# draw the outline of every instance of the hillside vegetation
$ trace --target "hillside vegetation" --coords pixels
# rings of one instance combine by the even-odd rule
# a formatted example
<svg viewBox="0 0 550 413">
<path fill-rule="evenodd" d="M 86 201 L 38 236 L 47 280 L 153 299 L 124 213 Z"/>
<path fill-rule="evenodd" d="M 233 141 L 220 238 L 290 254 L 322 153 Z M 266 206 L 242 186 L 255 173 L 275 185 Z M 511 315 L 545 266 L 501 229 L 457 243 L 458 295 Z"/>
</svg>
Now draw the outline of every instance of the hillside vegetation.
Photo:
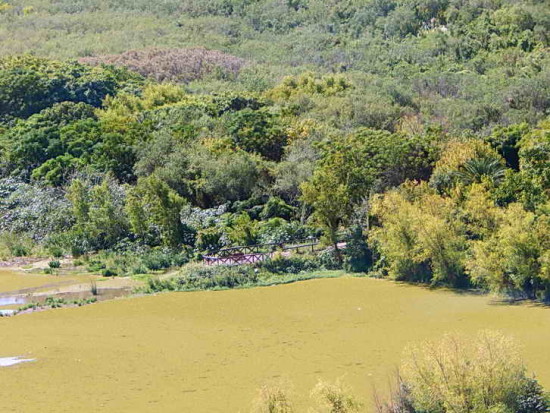
<svg viewBox="0 0 550 413">
<path fill-rule="evenodd" d="M 100 251 L 109 258 L 109 275 L 141 272 L 183 263 L 228 245 L 283 242 L 319 236 L 333 248 L 320 257 L 302 259 L 301 266 L 339 267 L 395 279 L 463 287 L 473 286 L 530 298 L 550 299 L 550 8 L 547 1 L 405 0 L 278 0 L 136 1 L 11 0 L 0 5 L 0 256 L 35 254 L 86 256 Z M 128 262 L 148 254 L 155 257 L 132 266 Z M 336 247 L 341 240 L 348 241 L 344 252 Z"/>
</svg>

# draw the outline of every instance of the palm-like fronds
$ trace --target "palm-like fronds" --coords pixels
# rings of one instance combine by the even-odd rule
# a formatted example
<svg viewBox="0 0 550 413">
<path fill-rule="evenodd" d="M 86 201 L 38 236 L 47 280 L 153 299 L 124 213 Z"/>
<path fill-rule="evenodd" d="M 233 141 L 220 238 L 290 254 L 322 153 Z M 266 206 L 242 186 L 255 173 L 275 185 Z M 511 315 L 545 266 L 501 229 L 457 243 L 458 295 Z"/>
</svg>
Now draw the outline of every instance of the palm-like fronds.
<svg viewBox="0 0 550 413">
<path fill-rule="evenodd" d="M 487 180 L 494 184 L 498 184 L 504 179 L 505 175 L 506 167 L 497 159 L 486 157 L 482 158 L 474 158 L 466 162 L 457 174 L 458 179 L 465 184 L 468 185 L 475 183 L 480 183 Z"/>
</svg>

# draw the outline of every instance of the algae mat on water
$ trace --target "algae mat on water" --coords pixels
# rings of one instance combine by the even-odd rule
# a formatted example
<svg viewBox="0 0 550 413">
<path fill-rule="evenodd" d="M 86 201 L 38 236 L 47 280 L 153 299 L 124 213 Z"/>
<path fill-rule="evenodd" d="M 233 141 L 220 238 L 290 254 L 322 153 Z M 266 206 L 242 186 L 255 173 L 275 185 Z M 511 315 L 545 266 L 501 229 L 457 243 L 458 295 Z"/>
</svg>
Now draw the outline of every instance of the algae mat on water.
<svg viewBox="0 0 550 413">
<path fill-rule="evenodd" d="M 246 412 L 259 385 L 281 377 L 293 383 L 299 411 L 306 411 L 309 391 L 319 378 L 331 380 L 345 375 L 345 379 L 369 406 L 374 384 L 383 389 L 394 370 L 407 343 L 428 338 L 437 338 L 447 331 L 473 333 L 481 329 L 496 329 L 515 336 L 524 346 L 525 357 L 544 385 L 550 387 L 550 309 L 531 306 L 514 306 L 491 304 L 489 297 L 430 290 L 371 279 L 341 278 L 308 281 L 289 285 L 234 291 L 175 293 L 106 302 L 80 308 L 64 309 L 0 319 L 0 357 L 20 356 L 37 361 L 0 369 L 0 399 L 2 412 Z"/>
<path fill-rule="evenodd" d="M 59 283 L 66 279 L 51 275 L 26 274 L 28 273 L 0 269 L 0 293 L 29 288 L 35 288 L 47 285 Z"/>
</svg>

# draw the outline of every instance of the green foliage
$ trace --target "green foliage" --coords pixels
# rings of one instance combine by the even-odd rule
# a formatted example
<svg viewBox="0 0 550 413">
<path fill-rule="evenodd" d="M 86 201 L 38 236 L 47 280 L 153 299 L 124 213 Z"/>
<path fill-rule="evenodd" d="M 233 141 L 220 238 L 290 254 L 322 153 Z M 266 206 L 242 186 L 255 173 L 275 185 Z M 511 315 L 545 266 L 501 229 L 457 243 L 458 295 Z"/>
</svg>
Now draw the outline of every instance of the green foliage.
<svg viewBox="0 0 550 413">
<path fill-rule="evenodd" d="M 303 225 L 296 221 L 288 222 L 281 218 L 274 218 L 261 222 L 259 230 L 259 241 L 262 243 L 273 243 L 278 244 L 283 243 L 287 243 L 295 241 L 303 241 L 308 239 L 312 240 L 318 237 L 319 231 L 313 227 Z"/>
<path fill-rule="evenodd" d="M 467 161 L 463 164 L 461 170 L 457 171 L 457 176 L 461 183 L 465 185 L 469 185 L 476 183 L 488 182 L 495 186 L 497 186 L 504 178 L 506 169 L 498 159 L 484 158 L 474 158 Z"/>
<path fill-rule="evenodd" d="M 406 357 L 401 369 L 402 376 L 398 384 L 399 392 L 392 403 L 379 406 L 378 411 L 387 413 L 401 411 L 412 413 L 419 412 L 433 413 L 440 412 L 511 412 L 534 413 L 546 411 L 548 403 L 538 382 L 527 374 L 525 366 L 519 355 L 517 345 L 510 339 L 499 333 L 481 331 L 475 339 L 468 340 L 463 337 L 448 335 L 438 342 L 427 342 L 420 346 L 413 346 L 408 349 Z"/>
<path fill-rule="evenodd" d="M 466 141 L 451 141 L 447 143 L 441 157 L 437 162 L 433 173 L 431 177 L 431 184 L 441 193 L 451 194 L 459 185 L 469 186 L 474 183 L 486 182 L 496 186 L 502 181 L 505 175 L 505 167 L 500 156 L 488 145 L 478 140 L 468 140 Z"/>
<path fill-rule="evenodd" d="M 228 221 L 226 224 L 226 232 L 233 245 L 253 245 L 258 243 L 259 229 L 259 222 L 252 220 L 248 214 L 244 212 L 240 214 L 228 217 Z"/>
<path fill-rule="evenodd" d="M 218 152 L 207 149 L 200 149 L 190 156 L 190 171 L 195 172 L 190 184 L 191 188 L 194 193 L 193 198 L 198 205 L 208 207 L 222 204 L 229 201 L 237 201 L 249 198 L 258 190 L 262 182 L 262 176 L 265 172 L 260 160 L 254 155 L 239 150 Z"/>
<path fill-rule="evenodd" d="M 287 100 L 292 97 L 301 94 L 331 96 L 343 92 L 353 86 L 350 82 L 344 75 L 329 75 L 321 77 L 312 72 L 308 72 L 297 76 L 292 76 L 286 77 L 282 80 L 281 84 L 274 88 L 269 92 L 268 96 L 274 99 L 281 100 Z"/>
<path fill-rule="evenodd" d="M 101 274 L 105 276 L 114 276 L 118 275 L 123 276 L 151 273 L 164 270 L 171 268 L 180 267 L 189 261 L 189 254 L 185 251 L 174 250 L 165 248 L 160 248 L 136 247 L 128 249 L 117 249 L 112 252 L 103 251 L 88 258 L 87 259 L 87 268 L 89 272 Z"/>
<path fill-rule="evenodd" d="M 195 267 L 189 267 L 183 271 L 184 273 L 171 280 L 162 280 L 151 278 L 149 281 L 149 288 L 151 291 L 174 290 L 178 291 L 195 290 L 205 290 L 225 288 L 235 288 L 254 284 L 258 280 L 258 276 L 254 269 L 248 266 L 241 266 L 237 267 L 227 266 L 220 266 L 206 267 L 199 266 Z"/>
<path fill-rule="evenodd" d="M 321 265 L 319 261 L 316 257 L 300 256 L 293 256 L 289 257 L 279 256 L 274 257 L 274 258 L 263 261 L 259 264 L 259 268 L 263 269 L 274 274 L 297 274 L 301 272 L 308 272 L 320 269 Z"/>
<path fill-rule="evenodd" d="M 342 253 L 341 251 L 337 251 L 334 247 L 330 247 L 323 250 L 318 254 L 318 258 L 320 265 L 324 268 L 328 270 L 338 270 L 342 269 L 343 264 Z"/>
<path fill-rule="evenodd" d="M 32 240 L 27 237 L 23 235 L 16 234 L 9 232 L 4 232 L 0 234 L 0 256 L 4 259 L 15 257 L 22 257 L 30 255 L 33 250 L 33 244 Z"/>
<path fill-rule="evenodd" d="M 264 206 L 260 216 L 261 220 L 265 220 L 276 217 L 285 219 L 286 220 L 290 220 L 293 216 L 295 212 L 295 208 L 285 203 L 282 199 L 275 197 L 271 197 L 268 201 Z"/>
<path fill-rule="evenodd" d="M 316 170 L 311 180 L 302 185 L 303 201 L 313 207 L 314 211 L 313 216 L 316 222 L 324 229 L 327 243 L 336 246 L 338 241 L 337 237 L 337 233 L 341 225 L 346 224 L 350 217 L 352 212 L 351 201 L 347 187 L 341 183 L 330 168 L 326 168 Z"/>
<path fill-rule="evenodd" d="M 169 246 L 175 246 L 182 240 L 184 229 L 180 220 L 180 212 L 186 202 L 182 198 L 166 184 L 154 176 L 146 178 L 140 178 L 136 186 L 129 189 L 125 209 L 132 231 L 140 237 L 154 244 L 159 243 Z"/>
<path fill-rule="evenodd" d="M 545 204 L 548 200 L 548 191 L 545 191 L 539 179 L 534 179 L 527 173 L 523 171 L 516 173 L 507 169 L 505 177 L 499 187 L 495 189 L 494 194 L 495 199 L 499 205 L 504 206 L 510 203 L 519 202 L 528 210 L 535 211 L 537 207 Z"/>
<path fill-rule="evenodd" d="M 257 397 L 254 401 L 252 411 L 254 413 L 292 413 L 294 410 L 288 396 L 286 389 L 280 385 L 263 385 L 259 391 Z"/>
<path fill-rule="evenodd" d="M 524 294 L 529 298 L 550 299 L 550 274 L 548 270 L 548 252 L 550 248 L 550 220 L 548 214 L 543 214 L 538 216 L 531 212 L 525 211 L 519 204 L 512 204 L 505 209 L 496 212 L 498 225 L 483 240 L 475 241 L 472 246 L 472 257 L 468 265 L 473 281 L 480 285 L 491 289 L 495 291 Z"/>
<path fill-rule="evenodd" d="M 541 2 L 427 0 L 355 1 L 289 0 L 125 1 L 28 0 L 24 5 L 0 5 L 0 23 L 6 38 L 0 45 L 0 56 L 26 51 L 37 56 L 81 58 L 79 62 L 24 56 L 0 57 L 0 229 L 6 237 L 31 238 L 39 246 L 27 246 L 27 254 L 43 246 L 50 252 L 84 254 L 108 249 L 120 256 L 96 269 L 125 274 L 165 268 L 170 258 L 156 257 L 132 266 L 122 251 L 162 246 L 175 250 L 189 247 L 196 255 L 236 244 L 277 243 L 315 236 L 332 246 L 318 257 L 323 267 L 363 271 L 371 268 L 397 279 L 466 286 L 473 280 L 482 287 L 542 298 L 547 294 L 545 219 L 550 197 L 549 140 L 550 76 L 548 9 Z M 339 250 L 339 234 L 352 231 L 346 249 Z M 511 223 L 513 216 L 531 231 L 529 238 Z M 514 245 L 507 232 L 522 234 Z M 359 234 L 358 223 L 370 233 Z M 3 256 L 15 252 L 6 247 Z"/>
<path fill-rule="evenodd" d="M 390 277 L 400 280 L 450 284 L 454 286 L 463 286 L 468 283 L 464 269 L 467 249 L 466 235 L 461 223 L 454 218 L 455 211 L 452 200 L 440 197 L 429 190 L 425 184 L 419 186 L 409 185 L 398 191 L 391 191 L 375 200 L 372 211 L 378 218 L 381 226 L 372 231 L 372 238 L 385 262 Z"/>
<path fill-rule="evenodd" d="M 520 167 L 531 179 L 540 184 L 547 194 L 550 189 L 550 121 L 548 120 L 540 123 L 539 127 L 523 137 L 519 144 Z"/>
<path fill-rule="evenodd" d="M 257 153 L 270 160 L 280 160 L 284 147 L 287 143 L 288 139 L 278 116 L 264 110 L 259 110 L 255 111 L 247 108 L 237 112 L 229 117 L 228 122 L 228 131 L 234 145 L 248 152 Z"/>
<path fill-rule="evenodd" d="M 132 146 L 143 132 L 144 127 L 136 124 L 128 124 L 124 133 L 115 132 L 103 122 L 97 120 L 91 106 L 80 103 L 63 102 L 32 116 L 24 121 L 20 121 L 3 136 L 0 135 L 0 143 L 5 141 L 4 152 L 6 174 L 43 181 L 50 185 L 60 186 L 66 184 L 75 173 L 87 169 L 103 172 L 110 172 L 121 181 L 131 180 L 133 176 L 133 166 L 135 162 L 135 152 Z"/>
<path fill-rule="evenodd" d="M 101 105 L 103 99 L 108 95 L 112 95 L 127 82 L 138 79 L 138 77 L 124 71 L 107 68 L 92 68 L 75 62 L 65 63 L 57 62 L 30 56 L 23 56 L 19 57 L 8 57 L 0 60 L 0 101 L 4 103 L 0 107 L 0 121 L 5 121 L 15 117 L 20 118 L 26 118 L 58 102 L 82 102 L 97 107 Z"/>
<path fill-rule="evenodd" d="M 322 144 L 323 157 L 320 162 L 322 167 L 330 170 L 340 182 L 345 183 L 350 200 L 356 203 L 360 202 L 364 197 L 368 197 L 371 191 L 398 185 L 406 180 L 427 179 L 430 175 L 436 155 L 436 151 L 430 137 L 411 137 L 387 132 L 368 129 L 361 129 L 353 134 Z"/>
<path fill-rule="evenodd" d="M 60 240 L 61 244 L 69 245 L 73 252 L 80 250 L 80 254 L 90 251 L 112 247 L 128 233 L 129 225 L 123 211 L 125 194 L 119 186 L 111 179 L 105 178 L 100 185 L 92 185 L 80 179 L 73 180 L 67 191 L 67 198 L 71 201 L 75 224 L 65 236 L 65 240 Z"/>
<path fill-rule="evenodd" d="M 338 413 L 349 413 L 359 411 L 362 405 L 352 394 L 349 388 L 343 384 L 341 380 L 337 380 L 335 383 L 331 383 L 320 380 L 311 392 L 311 397 L 315 400 L 318 405 L 317 412 Z"/>
<path fill-rule="evenodd" d="M 515 170 L 519 170 L 519 143 L 522 137 L 529 132 L 529 125 L 525 123 L 504 127 L 497 127 L 488 138 L 488 142 L 492 145 L 506 161 L 507 166 Z"/>
<path fill-rule="evenodd" d="M 372 254 L 368 246 L 364 235 L 363 234 L 363 229 L 359 226 L 354 226 L 351 230 L 351 234 L 346 245 L 345 252 L 344 269 L 349 272 L 355 273 L 362 272 L 368 272 L 372 266 Z"/>
</svg>

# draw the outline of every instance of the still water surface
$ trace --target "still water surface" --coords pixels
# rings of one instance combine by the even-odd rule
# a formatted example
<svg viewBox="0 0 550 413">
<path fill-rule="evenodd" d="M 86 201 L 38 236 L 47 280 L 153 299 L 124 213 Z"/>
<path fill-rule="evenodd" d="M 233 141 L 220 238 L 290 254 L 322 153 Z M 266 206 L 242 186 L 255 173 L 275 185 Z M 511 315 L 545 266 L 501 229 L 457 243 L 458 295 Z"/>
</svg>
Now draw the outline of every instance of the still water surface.
<svg viewBox="0 0 550 413">
<path fill-rule="evenodd" d="M 263 383 L 282 378 L 293 383 L 299 411 L 307 411 L 309 392 L 319 378 L 332 380 L 342 376 L 370 406 L 373 386 L 383 390 L 400 359 L 403 348 L 407 343 L 440 336 L 449 330 L 472 334 L 481 329 L 495 329 L 513 335 L 524 344 L 524 356 L 545 386 L 550 387 L 550 309 L 523 305 L 515 306 L 494 304 L 488 297 L 437 291 L 368 279 L 342 278 L 310 281 L 276 287 L 214 292 L 174 293 L 109 301 L 78 308 L 63 309 L 0 319 L 0 357 L 17 355 L 37 361 L 0 369 L 3 412 L 247 412 L 256 390 Z"/>
</svg>

